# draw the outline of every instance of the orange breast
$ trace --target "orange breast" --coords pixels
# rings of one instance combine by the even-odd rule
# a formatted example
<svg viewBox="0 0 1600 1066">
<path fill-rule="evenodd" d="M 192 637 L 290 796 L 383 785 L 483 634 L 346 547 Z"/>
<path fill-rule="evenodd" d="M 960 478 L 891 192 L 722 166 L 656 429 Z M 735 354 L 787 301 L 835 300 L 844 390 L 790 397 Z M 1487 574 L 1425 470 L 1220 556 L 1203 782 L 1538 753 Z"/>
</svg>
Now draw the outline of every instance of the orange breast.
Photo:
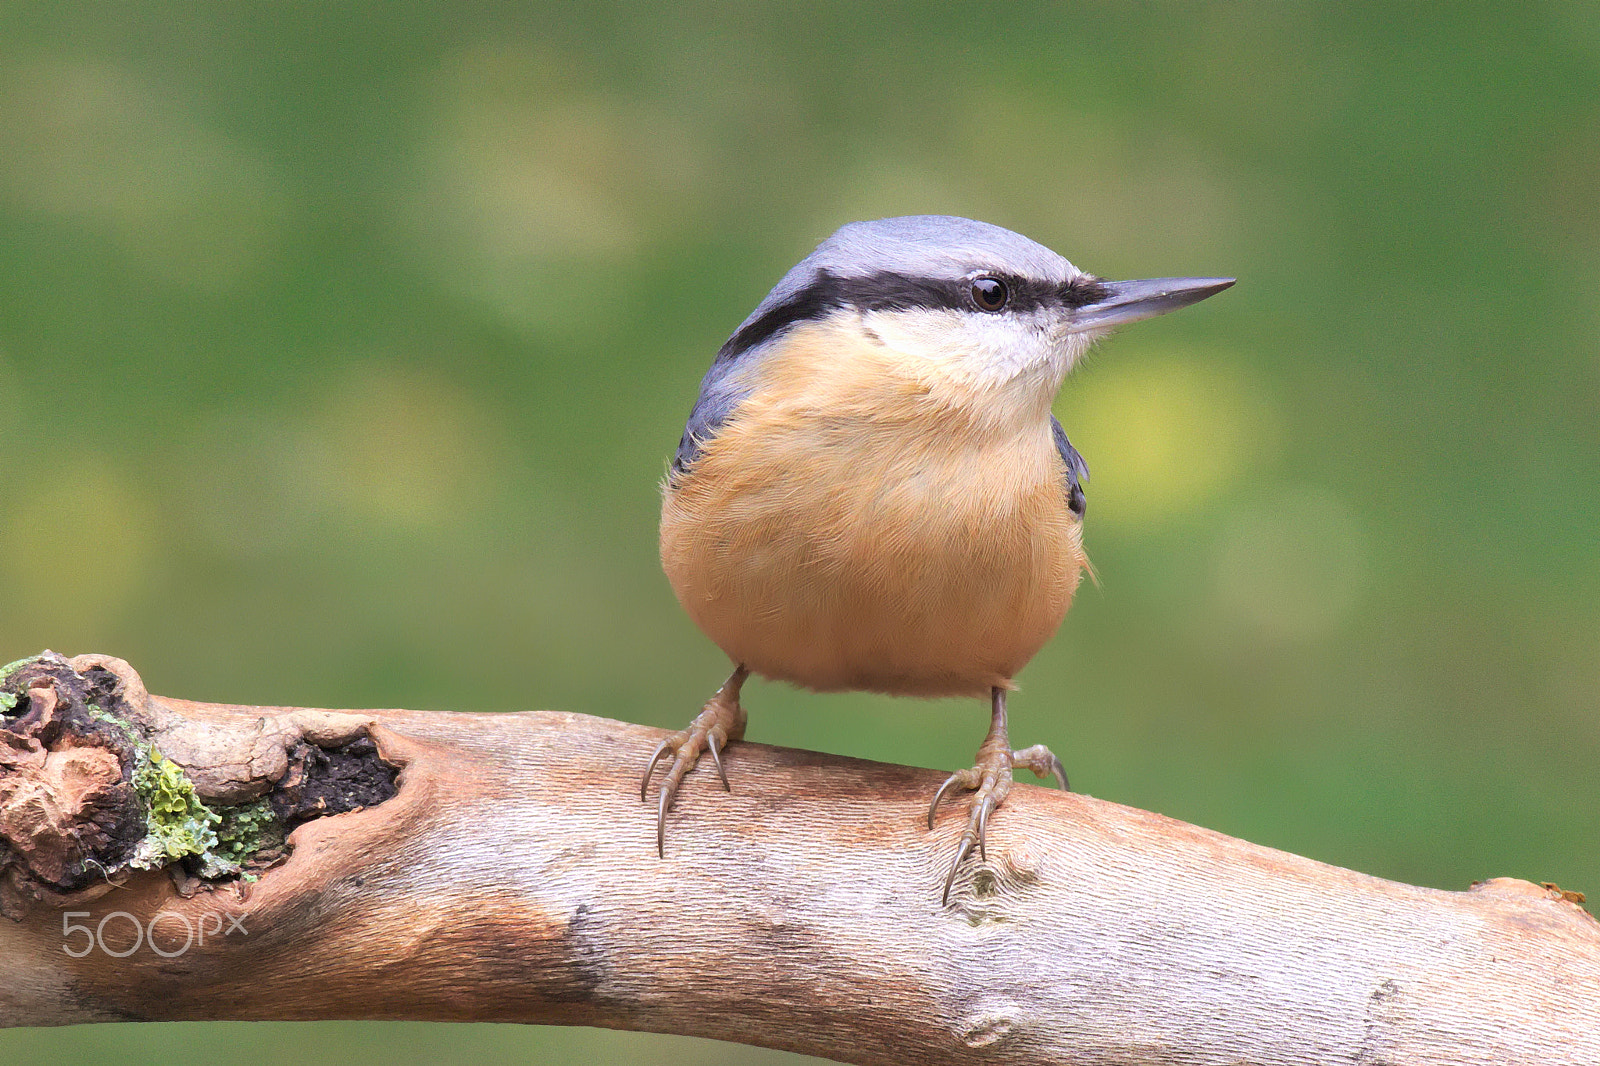
<svg viewBox="0 0 1600 1066">
<path fill-rule="evenodd" d="M 813 343 L 832 342 L 826 354 L 805 348 L 806 337 L 768 367 L 759 387 L 700 454 L 689 473 L 665 491 L 660 540 L 662 565 L 680 601 L 697 624 L 733 659 L 761 674 L 820 690 L 861 689 L 922 696 L 981 695 L 1009 681 L 1057 630 L 1085 567 L 1080 524 L 1066 507 L 1062 461 L 1053 448 L 1047 417 L 1037 425 L 997 426 L 932 395 L 927 383 L 873 363 L 883 352 L 838 352 L 837 337 L 816 336 Z"/>
</svg>

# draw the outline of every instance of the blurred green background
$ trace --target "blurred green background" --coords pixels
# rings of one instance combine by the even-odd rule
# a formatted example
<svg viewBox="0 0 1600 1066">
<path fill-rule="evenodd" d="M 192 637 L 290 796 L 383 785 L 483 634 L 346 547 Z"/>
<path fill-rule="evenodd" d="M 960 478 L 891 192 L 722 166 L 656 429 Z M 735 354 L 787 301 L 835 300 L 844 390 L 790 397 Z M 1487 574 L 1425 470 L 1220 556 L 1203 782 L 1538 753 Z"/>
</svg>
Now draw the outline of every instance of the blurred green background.
<svg viewBox="0 0 1600 1066">
<path fill-rule="evenodd" d="M 67 4 L 12 1 L 0 7 L 0 452 L 8 505 L 0 513 L 0 662 L 47 648 L 127 657 L 156 692 L 207 700 L 308 705 L 579 710 L 677 728 L 722 680 L 727 664 L 678 609 L 656 561 L 657 485 L 710 355 L 781 273 L 842 221 L 901 213 L 956 212 L 1015 228 L 1109 278 L 1233 273 L 1240 285 L 1196 309 L 1128 329 L 1069 379 L 1056 410 L 1090 463 L 1088 546 L 1101 575 L 1021 681 L 1013 735 L 1056 748 L 1080 790 L 1384 877 L 1453 888 L 1496 875 L 1600 892 L 1600 10 L 1593 5 L 1033 4 Z M 182 1041 L 226 1042 L 235 1064 L 333 1056 L 345 1062 L 800 1062 L 793 1056 L 674 1038 L 518 1026 L 116 1026 L 0 1033 L 0 1061 L 166 1062 Z M 938 767 L 967 766 L 987 724 L 980 705 L 798 692 L 759 682 L 746 690 L 751 739 Z"/>
</svg>

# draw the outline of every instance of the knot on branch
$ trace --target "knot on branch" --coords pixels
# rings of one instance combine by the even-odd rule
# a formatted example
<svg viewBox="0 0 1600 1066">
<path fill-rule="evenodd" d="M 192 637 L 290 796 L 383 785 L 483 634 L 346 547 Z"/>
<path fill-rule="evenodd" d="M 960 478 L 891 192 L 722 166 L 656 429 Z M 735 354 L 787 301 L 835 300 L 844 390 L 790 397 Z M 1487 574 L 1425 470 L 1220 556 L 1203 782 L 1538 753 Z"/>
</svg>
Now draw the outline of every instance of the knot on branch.
<svg viewBox="0 0 1600 1066">
<path fill-rule="evenodd" d="M 115 677 L 102 668 L 79 675 L 63 657 L 49 653 L 7 667 L 0 677 L 0 913 L 19 919 L 26 910 L 26 901 L 44 891 L 70 894 L 130 862 L 147 831 L 144 808 L 132 783 L 138 752 L 131 733 L 104 717 L 103 704 L 110 702 L 118 686 Z"/>
</svg>

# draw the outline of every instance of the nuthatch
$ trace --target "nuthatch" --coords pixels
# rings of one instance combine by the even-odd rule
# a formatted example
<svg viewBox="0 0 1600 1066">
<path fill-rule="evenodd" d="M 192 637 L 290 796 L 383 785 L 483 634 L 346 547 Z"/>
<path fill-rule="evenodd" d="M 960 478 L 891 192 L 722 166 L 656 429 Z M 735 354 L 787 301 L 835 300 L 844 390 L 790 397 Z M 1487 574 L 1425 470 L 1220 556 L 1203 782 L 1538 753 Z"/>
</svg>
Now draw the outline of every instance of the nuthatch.
<svg viewBox="0 0 1600 1066">
<path fill-rule="evenodd" d="M 915 216 L 846 224 L 789 271 L 720 349 L 700 389 L 665 483 L 659 542 L 662 564 L 677 597 L 694 621 L 736 664 L 731 676 L 689 726 L 661 743 L 645 769 L 641 800 L 657 765 L 671 754 L 658 805 L 657 850 L 664 850 L 664 821 L 682 779 L 708 748 L 726 790 L 722 749 L 746 730 L 739 689 L 751 671 L 820 691 L 861 690 L 926 697 L 989 696 L 993 721 L 972 768 L 951 774 L 932 799 L 929 827 L 947 790 L 977 790 L 943 893 L 975 845 L 984 855 L 987 820 L 1008 794 L 1015 765 L 1068 786 L 1060 760 L 1042 744 L 1012 752 L 1007 734 L 1006 697 L 1015 676 L 1058 628 L 1087 564 L 1082 543 L 1086 466 L 1050 409 L 1066 374 L 1095 341 L 1115 326 L 1185 307 L 1231 286 L 1232 278 L 1103 281 L 1033 241 L 990 224 L 949 216 Z"/>
</svg>

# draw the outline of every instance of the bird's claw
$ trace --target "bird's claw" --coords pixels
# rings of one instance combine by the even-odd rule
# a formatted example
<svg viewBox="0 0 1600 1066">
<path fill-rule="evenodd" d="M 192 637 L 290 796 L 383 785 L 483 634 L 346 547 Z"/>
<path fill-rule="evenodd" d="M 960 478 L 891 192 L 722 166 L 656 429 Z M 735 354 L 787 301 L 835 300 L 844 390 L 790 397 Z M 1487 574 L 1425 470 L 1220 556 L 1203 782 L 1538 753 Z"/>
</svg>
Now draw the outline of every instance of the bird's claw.
<svg viewBox="0 0 1600 1066">
<path fill-rule="evenodd" d="M 1047 775 L 1054 778 L 1062 791 L 1071 791 L 1063 764 L 1045 745 L 1035 745 L 1011 753 L 1012 766 L 1027 768 L 1036 776 L 1043 780 Z"/>
<path fill-rule="evenodd" d="M 640 793 L 641 803 L 646 799 L 648 786 L 656 766 L 660 761 L 673 747 L 673 741 L 685 734 L 681 732 L 663 740 L 657 747 L 648 762 L 641 782 Z"/>
<path fill-rule="evenodd" d="M 928 830 L 934 829 L 938 807 L 946 794 L 953 786 L 968 790 L 977 789 L 981 782 L 980 772 L 975 768 L 954 772 L 940 786 L 932 800 L 928 815 Z"/>
<path fill-rule="evenodd" d="M 703 750 L 709 749 L 724 791 L 731 791 L 722 757 L 722 750 L 730 741 L 742 738 L 746 720 L 745 713 L 739 703 L 739 690 L 746 673 L 741 667 L 706 705 L 689 726 L 663 739 L 651 755 L 641 780 L 640 801 L 646 800 L 649 785 L 658 765 L 670 754 L 672 761 L 661 781 L 658 805 L 657 830 L 658 856 L 664 857 L 665 819 L 683 779 L 696 765 Z"/>
<path fill-rule="evenodd" d="M 1065 772 L 1060 760 L 1042 744 L 1011 753 L 1002 748 L 990 754 L 980 752 L 980 765 L 951 774 L 937 791 L 930 806 L 928 821 L 930 830 L 934 827 L 937 808 L 947 792 L 954 787 L 977 792 L 943 888 L 942 905 L 948 905 L 950 892 L 960 868 L 976 845 L 981 861 L 987 861 L 986 846 L 987 823 L 991 813 L 1004 802 L 1012 782 L 1012 769 L 1018 766 L 1028 769 L 1041 779 L 1052 775 L 1064 790 L 1068 790 Z"/>
<path fill-rule="evenodd" d="M 721 750 L 726 742 L 726 731 L 720 724 L 707 733 L 707 745 L 710 751 L 724 791 L 732 792 L 726 773 L 721 754 Z"/>
</svg>

